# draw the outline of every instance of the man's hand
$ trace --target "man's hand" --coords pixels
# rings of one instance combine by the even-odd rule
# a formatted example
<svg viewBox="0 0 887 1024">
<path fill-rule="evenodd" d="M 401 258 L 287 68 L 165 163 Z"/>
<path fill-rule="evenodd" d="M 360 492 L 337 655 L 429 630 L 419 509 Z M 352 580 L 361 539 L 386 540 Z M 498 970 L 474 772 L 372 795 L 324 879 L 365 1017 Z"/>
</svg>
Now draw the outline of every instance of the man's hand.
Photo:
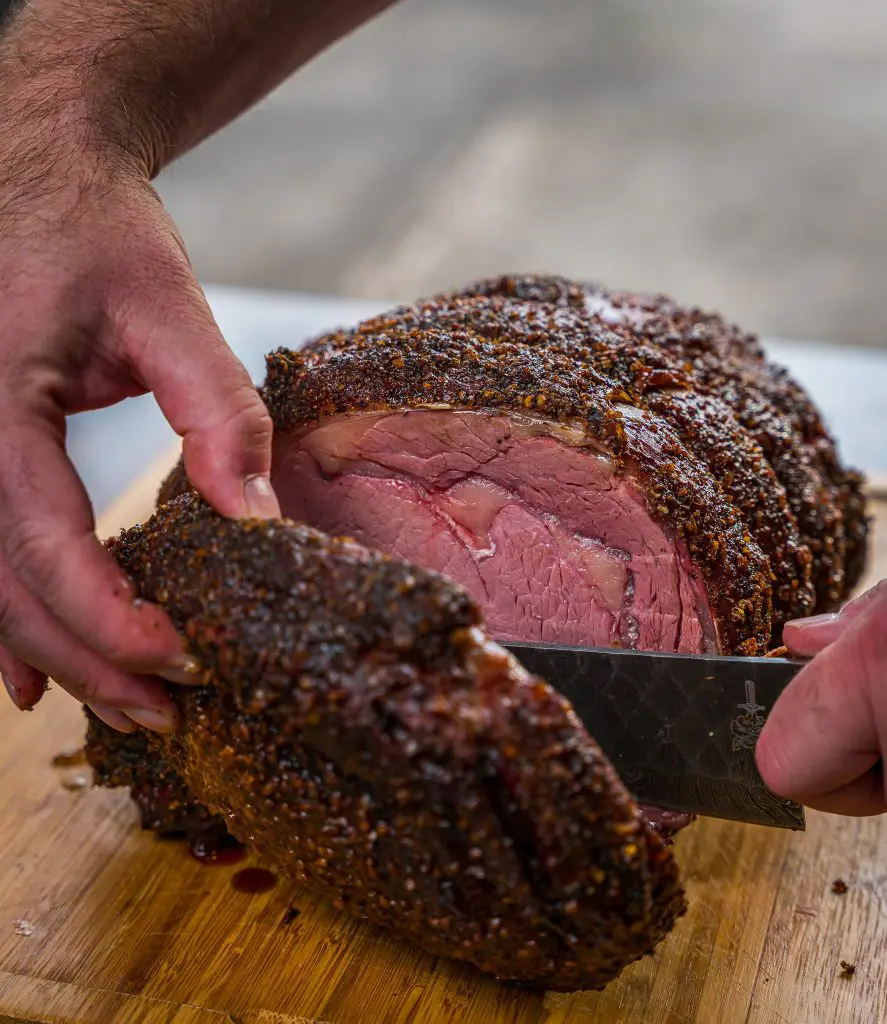
<svg viewBox="0 0 887 1024">
<path fill-rule="evenodd" d="M 7 688 L 19 707 L 32 707 L 41 697 L 47 674 L 118 728 L 132 721 L 159 730 L 175 726 L 175 707 L 153 674 L 187 682 L 189 664 L 177 633 L 160 609 L 134 600 L 131 587 L 95 538 L 91 504 L 65 452 L 65 416 L 152 390 L 169 423 L 183 438 L 189 478 L 224 516 L 272 516 L 279 512 L 269 481 L 272 424 L 248 376 L 222 338 L 193 275 L 180 240 L 142 168 L 122 152 L 94 152 L 77 132 L 47 137 L 44 125 L 0 114 L 3 124 L 17 123 L 19 132 L 0 146 L 0 624 L 0 665 Z"/>
<path fill-rule="evenodd" d="M 821 810 L 850 815 L 873 815 L 887 811 L 884 770 L 887 753 L 887 580 L 845 607 L 839 615 L 817 617 L 788 624 L 785 628 L 785 642 L 793 653 L 814 659 L 797 675 L 773 709 L 758 741 L 757 762 L 763 779 L 774 792 Z"/>
<path fill-rule="evenodd" d="M 163 166 L 239 114 L 321 49 L 391 2 L 387 0 L 176 0 L 31 0 L 5 25 L 0 42 L 0 672 L 11 698 L 23 709 L 38 703 L 49 674 L 116 728 L 173 729 L 176 709 L 156 676 L 187 682 L 194 676 L 178 636 L 161 609 L 136 601 L 129 584 L 97 541 L 89 500 L 65 452 L 65 416 L 152 391 L 173 428 L 183 437 L 186 468 L 193 483 L 223 516 L 272 516 L 280 511 L 269 482 L 271 422 L 246 373 L 224 343 L 190 267 L 181 241 L 149 181 Z"/>
</svg>

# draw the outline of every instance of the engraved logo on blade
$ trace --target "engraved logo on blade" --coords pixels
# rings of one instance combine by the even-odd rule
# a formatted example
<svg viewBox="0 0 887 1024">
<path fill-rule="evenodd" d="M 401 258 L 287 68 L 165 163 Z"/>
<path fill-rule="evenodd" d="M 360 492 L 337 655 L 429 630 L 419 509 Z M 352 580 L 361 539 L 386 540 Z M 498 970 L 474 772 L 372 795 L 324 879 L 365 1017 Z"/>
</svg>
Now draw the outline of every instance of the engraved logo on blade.
<svg viewBox="0 0 887 1024">
<path fill-rule="evenodd" d="M 754 749 L 758 738 L 765 722 L 765 717 L 760 713 L 766 710 L 764 706 L 757 704 L 755 697 L 755 683 L 751 680 L 745 680 L 746 703 L 737 705 L 742 713 L 734 718 L 730 725 L 730 730 L 733 736 L 732 747 L 734 752 L 743 750 Z"/>
</svg>

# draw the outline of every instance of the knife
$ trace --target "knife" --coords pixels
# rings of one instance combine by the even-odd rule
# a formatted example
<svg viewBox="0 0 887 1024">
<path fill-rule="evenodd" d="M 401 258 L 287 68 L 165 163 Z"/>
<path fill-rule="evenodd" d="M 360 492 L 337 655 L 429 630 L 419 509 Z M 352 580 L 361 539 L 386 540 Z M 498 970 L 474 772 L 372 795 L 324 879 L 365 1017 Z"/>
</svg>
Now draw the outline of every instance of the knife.
<svg viewBox="0 0 887 1024">
<path fill-rule="evenodd" d="M 532 673 L 548 680 L 568 701 L 638 802 L 667 810 L 692 813 L 769 826 L 804 830 L 804 807 L 775 795 L 763 784 L 754 759 L 755 742 L 774 703 L 804 663 L 786 659 L 667 654 L 528 643 L 504 643 L 505 647 Z"/>
</svg>

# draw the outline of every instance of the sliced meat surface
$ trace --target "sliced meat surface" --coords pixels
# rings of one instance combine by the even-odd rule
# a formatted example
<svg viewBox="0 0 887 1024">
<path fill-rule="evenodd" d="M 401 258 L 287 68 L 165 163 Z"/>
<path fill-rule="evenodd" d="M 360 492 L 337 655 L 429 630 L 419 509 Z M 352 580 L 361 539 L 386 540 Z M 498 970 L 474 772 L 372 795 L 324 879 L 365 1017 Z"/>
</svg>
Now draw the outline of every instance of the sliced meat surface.
<svg viewBox="0 0 887 1024">
<path fill-rule="evenodd" d="M 532 417 L 416 409 L 405 413 L 338 417 L 294 439 L 279 433 L 273 480 L 285 515 L 438 571 L 461 583 L 482 607 L 487 630 L 496 638 L 696 653 L 719 649 L 717 629 L 702 582 L 681 537 L 649 516 L 639 483 L 616 473 L 609 458 L 582 441 L 582 435 Z"/>
</svg>

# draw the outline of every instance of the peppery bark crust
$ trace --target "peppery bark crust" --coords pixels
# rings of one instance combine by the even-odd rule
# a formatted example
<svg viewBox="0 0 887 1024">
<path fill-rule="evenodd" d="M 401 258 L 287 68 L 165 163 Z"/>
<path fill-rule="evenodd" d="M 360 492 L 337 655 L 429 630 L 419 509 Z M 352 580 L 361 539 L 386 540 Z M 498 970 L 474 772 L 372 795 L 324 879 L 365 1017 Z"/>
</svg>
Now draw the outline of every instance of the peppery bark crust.
<svg viewBox="0 0 887 1024">
<path fill-rule="evenodd" d="M 861 477 L 839 465 L 834 443 L 809 398 L 784 369 L 768 362 L 756 338 L 724 323 L 719 317 L 677 307 L 662 298 L 646 304 L 656 309 L 628 332 L 630 338 L 642 337 L 686 363 L 697 387 L 722 398 L 732 409 L 738 421 L 762 447 L 786 490 L 803 539 L 814 555 L 814 581 L 817 592 L 817 611 L 828 610 L 844 600 L 859 580 L 864 562 L 867 527 L 860 489 Z M 622 295 L 623 309 L 630 308 L 631 299 Z M 601 302 L 605 294 L 598 291 L 595 298 Z M 640 300 L 632 299 L 636 309 Z"/>
<path fill-rule="evenodd" d="M 483 635 L 476 606 L 459 587 L 436 575 L 289 522 L 222 521 L 192 494 L 174 500 L 145 525 L 123 533 L 108 546 L 144 598 L 163 604 L 205 668 L 204 686 L 176 689 L 186 727 L 178 737 L 115 737 L 94 719 L 90 725 L 89 753 L 101 782 L 128 785 L 143 776 L 145 801 L 161 790 L 160 814 L 191 814 L 190 795 L 228 822 L 231 831 L 283 871 L 333 897 L 337 904 L 439 954 L 462 958 L 499 977 L 561 990 L 602 987 L 632 961 L 650 952 L 685 909 L 676 866 L 662 838 L 645 823 L 619 779 L 564 700 Z"/>
<path fill-rule="evenodd" d="M 762 448 L 785 489 L 802 538 L 813 554 L 813 578 L 817 594 L 816 612 L 826 611 L 846 599 L 862 577 L 867 553 L 868 527 L 862 475 L 841 465 L 834 442 L 810 398 L 782 367 L 769 363 L 757 337 L 725 322 L 721 317 L 694 307 L 681 307 L 666 296 L 613 292 L 592 284 L 578 284 L 555 277 L 517 276 L 485 280 L 462 291 L 460 296 L 496 296 L 572 309 L 617 333 L 627 346 L 648 345 L 673 358 L 691 377 L 695 388 L 718 397 L 730 407 L 739 423 Z"/>
<path fill-rule="evenodd" d="M 196 801 L 179 774 L 173 769 L 151 741 L 151 734 L 143 730 L 122 734 L 106 725 L 87 709 L 88 729 L 86 753 L 97 784 L 109 788 L 126 787 L 139 810 L 142 828 L 155 831 L 163 835 L 190 835 L 216 821 L 215 815 Z"/>
<path fill-rule="evenodd" d="M 172 501 L 176 498 L 191 492 L 193 488 L 187 476 L 182 456 L 161 485 L 155 502 L 158 508 Z"/>
</svg>

